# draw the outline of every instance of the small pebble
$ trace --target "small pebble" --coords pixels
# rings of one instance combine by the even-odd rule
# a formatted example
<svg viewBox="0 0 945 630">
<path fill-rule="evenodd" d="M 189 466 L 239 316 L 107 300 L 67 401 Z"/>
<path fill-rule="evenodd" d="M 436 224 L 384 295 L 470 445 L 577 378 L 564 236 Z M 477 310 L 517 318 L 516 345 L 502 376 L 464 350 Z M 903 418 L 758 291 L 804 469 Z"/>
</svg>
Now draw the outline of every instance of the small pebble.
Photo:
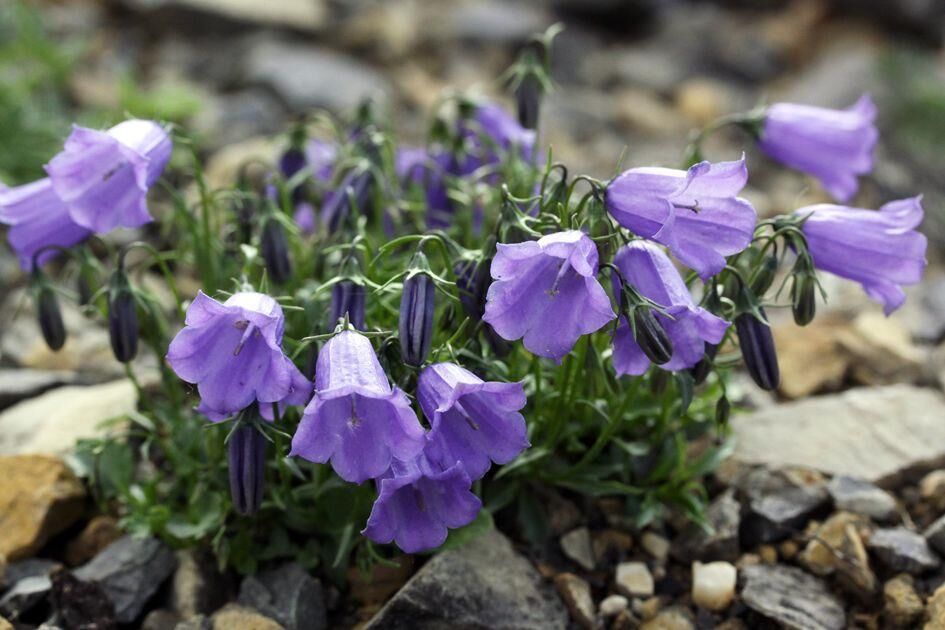
<svg viewBox="0 0 945 630">
<path fill-rule="evenodd" d="M 595 562 L 590 533 L 587 527 L 580 527 L 567 533 L 560 538 L 560 545 L 564 554 L 582 568 L 588 571 L 592 571 L 595 567 Z"/>
<path fill-rule="evenodd" d="M 641 545 L 651 556 L 661 562 L 664 562 L 668 556 L 670 548 L 670 542 L 662 536 L 649 531 L 644 533 L 641 539 Z"/>
<path fill-rule="evenodd" d="M 776 564 L 778 560 L 778 554 L 776 548 L 771 545 L 763 545 L 758 549 L 761 560 L 764 564 L 771 565 Z"/>
<path fill-rule="evenodd" d="M 594 628 L 595 609 L 590 587 L 586 581 L 575 575 L 568 573 L 562 573 L 555 577 L 554 582 L 558 591 L 565 603 L 574 621 L 585 628 Z"/>
<path fill-rule="evenodd" d="M 629 600 L 624 596 L 614 594 L 616 595 L 610 595 L 600 602 L 599 607 L 599 611 L 602 616 L 607 618 L 614 617 L 629 608 Z"/>
<path fill-rule="evenodd" d="M 699 606 L 712 611 L 722 611 L 730 605 L 734 599 L 737 579 L 737 568 L 730 563 L 721 561 L 704 564 L 695 561 L 692 566 L 693 583 L 692 588 L 692 599 Z"/>
<path fill-rule="evenodd" d="M 653 595 L 655 591 L 655 586 L 653 577 L 645 563 L 641 562 L 624 562 L 617 566 L 615 579 L 617 587 L 622 593 L 630 597 L 648 597 Z"/>
<path fill-rule="evenodd" d="M 793 560 L 796 556 L 799 550 L 798 544 L 794 540 L 789 540 L 781 543 L 779 547 L 781 557 L 782 557 L 786 560 Z"/>
</svg>

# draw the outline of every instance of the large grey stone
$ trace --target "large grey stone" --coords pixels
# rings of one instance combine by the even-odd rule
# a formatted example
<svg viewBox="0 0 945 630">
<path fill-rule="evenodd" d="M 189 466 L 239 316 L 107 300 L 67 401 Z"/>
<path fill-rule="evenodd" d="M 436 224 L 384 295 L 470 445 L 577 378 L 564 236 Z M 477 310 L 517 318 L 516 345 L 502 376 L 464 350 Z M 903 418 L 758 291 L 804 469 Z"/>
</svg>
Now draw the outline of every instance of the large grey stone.
<svg viewBox="0 0 945 630">
<path fill-rule="evenodd" d="M 739 539 L 739 529 L 741 521 L 741 506 L 735 496 L 734 491 L 730 489 L 716 498 L 707 509 L 705 515 L 710 532 L 695 523 L 691 523 L 671 548 L 671 555 L 683 562 L 690 563 L 694 560 L 719 560 L 734 561 L 738 556 L 740 550 Z"/>
<path fill-rule="evenodd" d="M 936 551 L 941 554 L 945 554 L 945 515 L 943 515 L 927 527 L 923 534 L 930 546 Z"/>
<path fill-rule="evenodd" d="M 869 550 L 875 554 L 883 564 L 893 571 L 918 575 L 937 568 L 942 564 L 940 560 L 929 547 L 925 538 L 919 534 L 903 527 L 876 530 L 871 536 L 868 543 Z"/>
<path fill-rule="evenodd" d="M 155 538 L 137 538 L 125 536 L 108 547 L 88 563 L 73 572 L 81 581 L 97 582 L 114 605 L 116 619 L 121 623 L 131 623 L 139 616 L 148 601 L 174 571 L 177 561 L 173 551 Z"/>
<path fill-rule="evenodd" d="M 893 519 L 897 513 L 896 500 L 891 494 L 869 482 L 858 478 L 844 475 L 837 475 L 828 483 L 827 488 L 837 509 L 843 510 L 863 515 L 878 521 L 888 521 Z"/>
<path fill-rule="evenodd" d="M 789 469 L 774 471 L 761 467 L 750 472 L 738 485 L 747 497 L 748 513 L 740 529 L 743 543 L 749 546 L 781 540 L 803 529 L 812 517 L 826 509 L 829 497 L 822 476 L 815 471 L 804 469 Z"/>
<path fill-rule="evenodd" d="M 327 615 L 321 583 L 315 579 L 297 562 L 290 562 L 245 578 L 241 585 L 238 600 L 239 604 L 253 609 L 277 621 L 288 630 L 322 630 L 327 627 Z"/>
<path fill-rule="evenodd" d="M 841 630 L 847 626 L 843 606 L 830 592 L 825 582 L 797 568 L 781 565 L 755 565 L 746 567 L 742 571 L 745 582 L 741 595 L 742 600 L 748 607 L 788 628 L 796 630 Z"/>
<path fill-rule="evenodd" d="M 900 384 L 882 387 L 852 389 L 841 394 L 818 397 L 782 405 L 735 417 L 731 420 L 737 440 L 735 456 L 738 461 L 775 467 L 796 465 L 817 469 L 827 473 L 856 476 L 875 482 L 893 481 L 900 474 L 918 467 L 931 466 L 945 461 L 945 397 L 935 390 Z"/>
<path fill-rule="evenodd" d="M 61 370 L 39 370 L 24 368 L 13 368 L 9 369 L 0 369 L 0 411 L 26 398 L 35 396 L 54 387 L 74 381 L 76 376 L 73 372 Z"/>
<path fill-rule="evenodd" d="M 127 5 L 140 10 L 149 10 L 169 8 L 190 10 L 211 15 L 217 15 L 238 21 L 262 25 L 289 27 L 314 31 L 323 27 L 328 16 L 326 3 L 321 0 L 280 0 L 276 2 L 260 2 L 253 0 L 124 0 Z"/>
<path fill-rule="evenodd" d="M 498 531 L 492 530 L 469 541 L 460 547 L 443 552 L 431 559 L 378 613 L 366 626 L 372 630 L 439 630 L 447 628 L 533 629 L 554 630 L 568 628 L 568 612 L 549 584 L 545 583 L 529 561 L 514 551 L 509 540 Z"/>
</svg>

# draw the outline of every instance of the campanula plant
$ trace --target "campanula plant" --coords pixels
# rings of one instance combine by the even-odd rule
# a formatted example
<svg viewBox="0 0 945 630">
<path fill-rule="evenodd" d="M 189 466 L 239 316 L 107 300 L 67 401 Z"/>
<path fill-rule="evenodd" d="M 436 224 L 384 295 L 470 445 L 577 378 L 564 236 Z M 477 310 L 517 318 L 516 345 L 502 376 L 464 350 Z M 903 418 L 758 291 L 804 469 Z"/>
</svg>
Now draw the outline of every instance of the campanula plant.
<svg viewBox="0 0 945 630">
<path fill-rule="evenodd" d="M 103 503 L 118 504 L 126 529 L 160 535 L 179 545 L 210 544 L 223 564 L 251 572 L 259 561 L 292 556 L 340 581 L 352 557 L 365 564 L 397 554 L 427 552 L 496 521 L 538 546 L 549 536 L 548 516 L 539 497 L 558 492 L 647 524 L 673 506 L 700 521 L 707 496 L 701 481 L 729 451 L 726 373 L 739 362 L 762 389 L 777 390 L 780 374 L 768 313 L 790 307 L 797 324 L 808 325 L 824 297 L 817 275 L 825 271 L 859 283 L 888 313 L 903 304 L 902 286 L 918 282 L 926 264 L 920 198 L 893 201 L 874 210 L 820 203 L 762 221 L 742 194 L 762 154 L 816 177 L 831 195 L 846 204 L 872 163 L 875 109 L 867 98 L 845 112 L 779 104 L 726 117 L 699 133 L 678 164 L 629 164 L 612 179 L 572 174 L 544 144 L 540 108 L 551 84 L 547 73 L 550 33 L 535 39 L 506 77 L 518 104 L 518 118 L 506 103 L 474 94 L 452 94 L 437 105 L 426 143 L 399 146 L 378 108 L 366 103 L 349 118 L 316 114 L 289 129 L 276 156 L 259 156 L 241 166 L 222 190 L 210 190 L 191 140 L 150 121 L 127 121 L 107 131 L 76 129 L 41 181 L 0 191 L 0 220 L 32 281 L 44 334 L 53 350 L 67 343 L 52 258 L 80 278 L 85 311 L 109 322 L 114 352 L 141 391 L 130 443 L 108 438 L 84 443 L 79 451 Z M 748 130 L 762 151 L 701 159 L 701 139 L 727 123 Z M 162 239 L 110 251 L 107 233 L 117 226 L 137 225 L 158 217 Z M 139 280 L 146 269 L 156 269 L 174 297 L 173 309 L 162 309 Z M 143 384 L 135 364 L 149 358 L 161 367 L 157 385 Z M 180 154 L 174 174 L 157 187 L 173 147 Z M 691 439 L 704 446 L 693 458 Z"/>
</svg>

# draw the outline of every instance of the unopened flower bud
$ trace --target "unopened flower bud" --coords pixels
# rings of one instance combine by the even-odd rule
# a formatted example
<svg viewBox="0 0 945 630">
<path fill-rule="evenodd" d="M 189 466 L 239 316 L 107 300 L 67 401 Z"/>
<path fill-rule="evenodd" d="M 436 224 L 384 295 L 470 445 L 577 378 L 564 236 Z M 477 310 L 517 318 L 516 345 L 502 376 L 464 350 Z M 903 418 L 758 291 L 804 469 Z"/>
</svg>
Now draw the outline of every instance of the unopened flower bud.
<svg viewBox="0 0 945 630">
<path fill-rule="evenodd" d="M 700 385 L 706 380 L 714 364 L 714 359 L 718 351 L 718 344 L 705 343 L 705 353 L 703 357 L 690 371 L 695 385 Z"/>
<path fill-rule="evenodd" d="M 747 371 L 758 386 L 765 390 L 774 391 L 780 384 L 780 375 L 775 346 L 770 326 L 765 322 L 757 318 L 751 312 L 745 312 L 735 318 L 735 325 L 741 351 Z M 765 312 L 760 308 L 762 317 Z"/>
<path fill-rule="evenodd" d="M 78 299 L 78 303 L 81 307 L 90 304 L 93 293 L 88 277 L 81 273 L 77 276 L 76 285 Z"/>
<path fill-rule="evenodd" d="M 111 348 L 115 357 L 119 362 L 126 363 L 134 359 L 137 353 L 138 339 L 138 320 L 135 299 L 124 272 L 118 269 L 113 276 L 109 293 L 108 308 L 108 319 Z"/>
<path fill-rule="evenodd" d="M 731 404 L 727 397 L 724 395 L 717 401 L 715 412 L 715 418 L 716 426 L 722 427 L 727 425 L 731 411 Z"/>
<path fill-rule="evenodd" d="M 487 290 L 491 282 L 490 267 L 491 259 L 470 259 L 462 259 L 454 266 L 454 270 L 459 297 L 463 309 L 473 322 L 478 322 L 484 314 Z"/>
<path fill-rule="evenodd" d="M 343 280 L 332 286 L 332 292 L 330 314 L 331 320 L 329 326 L 333 329 L 337 322 L 347 314 L 348 320 L 357 330 L 366 330 L 365 321 L 365 289 L 363 285 L 351 280 Z"/>
<path fill-rule="evenodd" d="M 247 423 L 241 423 L 230 435 L 228 443 L 228 456 L 230 491 L 234 507 L 239 514 L 252 515 L 258 510 L 262 500 L 265 476 L 266 439 L 256 427 Z"/>
<path fill-rule="evenodd" d="M 540 82 L 536 75 L 532 72 L 528 72 L 523 77 L 516 88 L 515 92 L 519 122 L 524 128 L 535 130 L 538 125 L 542 95 L 543 90 Z"/>
<path fill-rule="evenodd" d="M 665 364 L 671 359 L 673 352 L 672 344 L 662 325 L 658 322 L 650 307 L 641 306 L 633 309 L 633 330 L 636 343 L 651 362 L 657 365 Z"/>
<path fill-rule="evenodd" d="M 766 293 L 773 283 L 775 278 L 778 266 L 778 259 L 774 256 L 766 256 L 751 283 L 751 291 L 757 296 L 762 296 Z"/>
<path fill-rule="evenodd" d="M 792 312 L 795 323 L 799 326 L 805 326 L 813 320 L 816 313 L 816 281 L 813 270 L 799 259 L 795 271 L 791 290 Z"/>
<path fill-rule="evenodd" d="M 404 282 L 400 307 L 399 336 L 403 360 L 409 365 L 418 366 L 427 358 L 431 345 L 433 333 L 435 299 L 435 287 L 433 279 L 427 273 L 419 272 L 408 276 Z"/>
<path fill-rule="evenodd" d="M 52 287 L 44 283 L 39 288 L 37 294 L 37 309 L 39 325 L 46 344 L 52 351 L 58 351 L 64 345 L 66 338 L 66 332 L 57 296 Z"/>
<path fill-rule="evenodd" d="M 264 225 L 260 240 L 261 251 L 269 277 L 275 284 L 285 284 L 291 277 L 291 264 L 287 239 L 284 228 L 278 220 L 269 217 Z"/>
</svg>

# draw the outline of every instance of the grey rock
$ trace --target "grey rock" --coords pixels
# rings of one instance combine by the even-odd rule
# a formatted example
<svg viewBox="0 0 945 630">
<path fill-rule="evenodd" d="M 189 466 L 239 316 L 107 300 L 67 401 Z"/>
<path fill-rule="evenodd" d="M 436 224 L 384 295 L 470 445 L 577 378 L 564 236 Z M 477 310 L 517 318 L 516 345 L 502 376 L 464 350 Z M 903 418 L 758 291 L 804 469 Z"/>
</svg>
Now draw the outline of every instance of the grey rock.
<svg viewBox="0 0 945 630">
<path fill-rule="evenodd" d="M 744 567 L 741 572 L 745 582 L 740 598 L 748 607 L 788 628 L 798 630 L 841 630 L 847 626 L 843 605 L 831 593 L 824 581 L 808 574 L 798 568 L 781 565 L 755 565 Z"/>
<path fill-rule="evenodd" d="M 777 100 L 837 108 L 849 107 L 864 93 L 870 93 L 876 98 L 885 92 L 877 74 L 881 50 L 868 35 L 860 36 L 837 38 L 824 47 L 815 61 L 807 65 L 803 71 L 780 92 L 775 95 Z"/>
<path fill-rule="evenodd" d="M 936 551 L 941 554 L 945 554 L 945 514 L 927 527 L 923 534 L 930 546 Z"/>
<path fill-rule="evenodd" d="M 567 533 L 560 538 L 560 545 L 564 554 L 570 559 L 586 570 L 590 571 L 594 569 L 596 563 L 595 562 L 590 533 L 587 527 L 580 527 Z"/>
<path fill-rule="evenodd" d="M 24 399 L 38 395 L 54 387 L 74 381 L 76 377 L 75 373 L 69 371 L 51 370 L 39 370 L 24 368 L 13 368 L 9 369 L 0 369 L 0 411 Z"/>
<path fill-rule="evenodd" d="M 826 486 L 837 509 L 863 515 L 880 522 L 892 521 L 897 516 L 897 507 L 895 498 L 889 493 L 866 480 L 845 475 L 834 476 Z"/>
<path fill-rule="evenodd" d="M 941 420 L 945 397 L 936 390 L 900 384 L 889 386 L 851 389 L 840 394 L 820 396 L 733 417 L 731 421 L 736 439 L 735 459 L 741 463 L 764 464 L 771 467 L 804 466 L 835 475 L 841 474 L 859 477 L 883 485 L 916 468 L 930 466 L 945 460 L 945 424 Z"/>
<path fill-rule="evenodd" d="M 450 17 L 449 29 L 453 37 L 478 43 L 499 44 L 511 44 L 524 42 L 534 34 L 542 31 L 552 22 L 535 5 L 510 1 L 485 0 L 473 3 L 464 3 L 456 5 L 449 13 Z"/>
<path fill-rule="evenodd" d="M 937 41 L 941 41 L 943 27 L 945 27 L 945 5 L 938 0 L 832 0 L 833 4 L 843 9 L 875 19 L 880 24 L 886 26 L 894 25 L 907 28 L 921 33 Z"/>
<path fill-rule="evenodd" d="M 681 561 L 689 563 L 694 560 L 710 561 L 719 560 L 734 562 L 740 553 L 739 530 L 741 519 L 741 506 L 735 495 L 734 489 L 729 489 L 714 500 L 706 510 L 706 520 L 712 531 L 707 531 L 694 522 L 689 525 L 671 547 L 671 554 Z"/>
<path fill-rule="evenodd" d="M 177 565 L 171 584 L 170 607 L 184 619 L 201 614 L 209 615 L 226 603 L 228 586 L 226 578 L 218 570 L 214 559 L 208 554 L 188 550 L 177 552 Z"/>
<path fill-rule="evenodd" d="M 205 15 L 209 17 L 222 17 L 237 21 L 261 25 L 277 26 L 316 31 L 325 25 L 328 14 L 326 3 L 321 0 L 280 0 L 276 2 L 258 2 L 251 0 L 123 0 L 124 4 L 139 11 L 170 10 L 177 11 L 181 19 L 197 20 Z"/>
<path fill-rule="evenodd" d="M 52 588 L 52 583 L 48 576 L 42 575 L 23 578 L 17 581 L 0 599 L 0 615 L 12 619 L 17 619 L 44 600 L 49 594 Z"/>
<path fill-rule="evenodd" d="M 249 137 L 275 133 L 284 125 L 285 109 L 276 97 L 261 89 L 248 89 L 232 93 L 215 96 L 196 114 L 192 126 L 201 139 L 204 146 L 211 150 L 234 144 Z"/>
<path fill-rule="evenodd" d="M 366 98 L 382 101 L 386 100 L 391 92 L 390 85 L 384 75 L 364 63 L 326 48 L 272 38 L 253 39 L 249 43 L 249 51 L 244 62 L 244 79 L 248 84 L 267 86 L 294 112 L 305 113 L 316 107 L 339 110 L 353 107 Z"/>
<path fill-rule="evenodd" d="M 142 622 L 140 630 L 176 630 L 182 620 L 180 615 L 175 611 L 164 609 L 156 609 L 147 614 Z"/>
<path fill-rule="evenodd" d="M 23 579 L 33 577 L 47 577 L 53 568 L 59 565 L 56 561 L 39 558 L 29 558 L 23 560 L 11 563 L 6 566 L 4 571 L 0 572 L 0 591 L 4 587 L 8 587 Z"/>
<path fill-rule="evenodd" d="M 509 540 L 498 531 L 492 530 L 469 541 L 461 547 L 450 549 L 435 556 L 388 602 L 365 627 L 374 630 L 428 630 L 450 628 L 531 629 L 564 630 L 569 623 L 567 610 L 550 586 L 545 583 L 529 561 L 515 552 Z"/>
<path fill-rule="evenodd" d="M 80 580 L 97 582 L 114 605 L 116 619 L 121 623 L 131 623 L 139 616 L 148 601 L 174 571 L 177 561 L 173 551 L 155 538 L 137 538 L 125 536 L 109 546 L 89 562 L 73 572 Z"/>
<path fill-rule="evenodd" d="M 941 564 L 940 560 L 929 547 L 927 541 L 922 535 L 902 527 L 879 529 L 873 533 L 868 542 L 868 548 L 883 564 L 893 571 L 918 575 L 937 568 Z"/>
<path fill-rule="evenodd" d="M 321 630 L 327 627 L 327 613 L 321 583 L 315 579 L 297 562 L 290 562 L 244 579 L 240 587 L 238 603 L 244 606 L 255 609 L 264 615 L 277 621 L 288 630 Z"/>
<path fill-rule="evenodd" d="M 748 500 L 748 514 L 741 529 L 745 544 L 752 546 L 759 543 L 767 543 L 781 540 L 802 529 L 815 514 L 827 506 L 829 496 L 822 477 L 817 472 L 800 469 L 787 469 L 780 471 L 770 471 L 763 467 L 752 470 L 740 484 Z"/>
</svg>

